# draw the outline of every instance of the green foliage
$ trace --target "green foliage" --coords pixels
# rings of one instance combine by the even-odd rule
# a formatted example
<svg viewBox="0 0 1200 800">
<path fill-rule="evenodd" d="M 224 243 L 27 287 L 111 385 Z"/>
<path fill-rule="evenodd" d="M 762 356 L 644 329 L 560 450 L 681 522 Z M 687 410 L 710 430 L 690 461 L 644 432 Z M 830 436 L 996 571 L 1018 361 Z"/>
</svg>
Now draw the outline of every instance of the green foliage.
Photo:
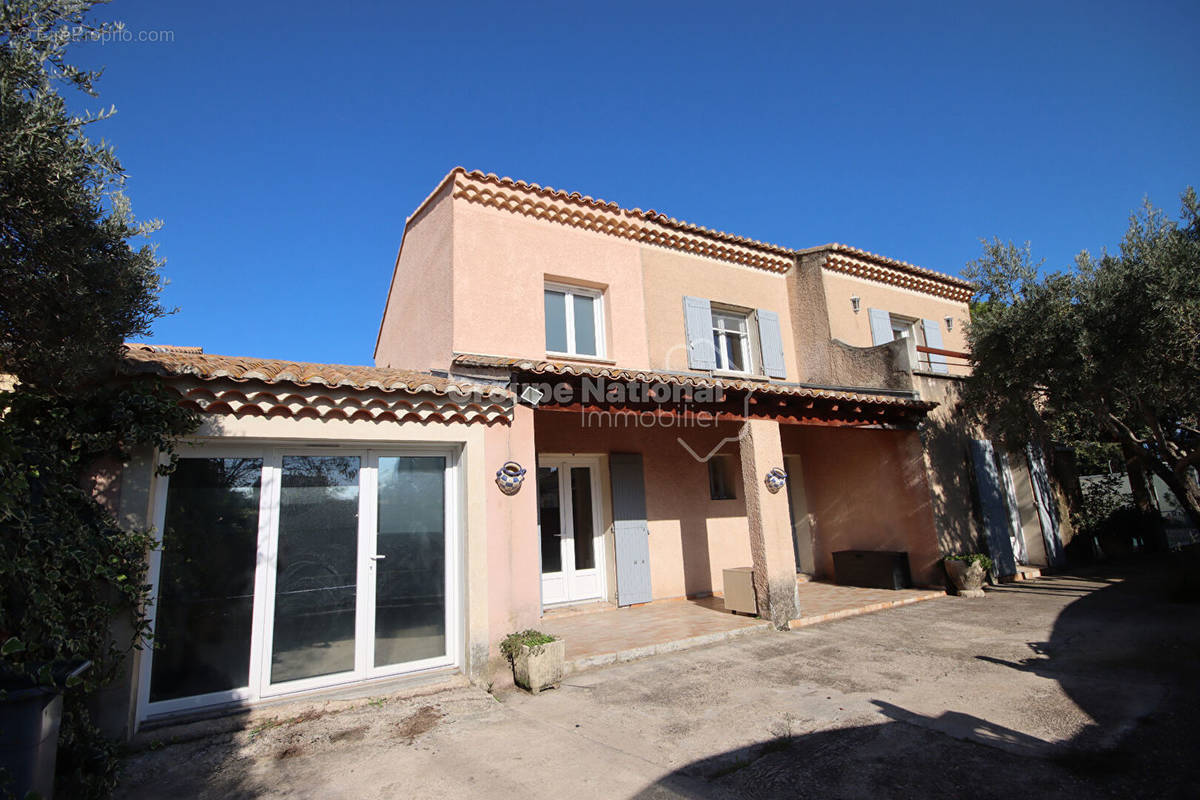
<svg viewBox="0 0 1200 800">
<path fill-rule="evenodd" d="M 1072 523 L 1077 533 L 1086 536 L 1097 536 L 1103 532 L 1114 515 L 1135 511 L 1131 494 L 1124 486 L 1125 476 L 1121 474 L 1111 474 L 1095 479 L 1082 487 L 1082 501 L 1079 506 L 1072 514 Z"/>
<path fill-rule="evenodd" d="M 983 305 L 967 330 L 975 367 L 967 388 L 967 404 L 1011 443 L 1054 439 L 1082 446 L 1082 460 L 1095 466 L 1134 458 L 1163 479 L 1200 525 L 1200 487 L 1189 468 L 1200 462 L 1200 205 L 1190 187 L 1183 195 L 1179 221 L 1172 220 L 1148 203 L 1132 217 L 1118 253 L 1080 254 L 1073 269 L 1043 274 L 1028 245 L 985 241 L 983 257 L 967 266 L 966 275 L 979 286 L 977 298 Z"/>
<path fill-rule="evenodd" d="M 992 559 L 987 555 L 978 553 L 970 553 L 968 554 L 956 554 L 945 556 L 943 560 L 952 561 L 960 561 L 965 562 L 969 565 L 977 562 L 986 573 L 992 569 L 993 563 Z"/>
<path fill-rule="evenodd" d="M 111 372 L 120 357 L 120 346 L 125 338 L 149 333 L 151 323 L 164 312 L 158 301 L 161 265 L 148 242 L 134 248 L 129 242 L 153 231 L 158 223 L 138 223 L 132 217 L 128 201 L 119 191 L 125 176 L 111 146 L 89 141 L 84 128 L 111 115 L 112 111 L 82 117 L 70 114 L 55 85 L 61 81 L 92 96 L 98 73 L 76 69 L 66 61 L 65 50 L 73 37 L 110 31 L 113 26 L 89 22 L 86 15 L 93 3 L 68 0 L 6 0 L 0 11 L 0 281 L 0 365 L 29 384 L 65 390 Z"/>
<path fill-rule="evenodd" d="M 96 74 L 70 66 L 65 53 L 71 40 L 112 29 L 85 18 L 93 3 L 68 0 L 7 0 L 0 9 L 0 287 L 0 372 L 16 376 L 16 387 L 0 396 L 0 670 L 47 681 L 49 663 L 91 660 L 94 666 L 66 694 L 58 764 L 58 796 L 87 798 L 107 796 L 115 783 L 114 746 L 102 738 L 86 713 L 87 697 L 111 680 L 146 629 L 142 608 L 146 599 L 145 556 L 152 539 L 147 531 L 125 531 L 95 496 L 96 479 L 111 475 L 135 448 L 157 448 L 169 453 L 174 438 L 193 429 L 197 420 L 157 381 L 119 377 L 123 340 L 148 333 L 153 320 L 161 316 L 159 263 L 148 244 L 130 245 L 155 227 L 135 222 L 119 189 L 125 178 L 110 146 L 89 142 L 84 127 L 108 115 L 73 117 L 55 88 L 61 84 L 93 95 Z"/>
<path fill-rule="evenodd" d="M 529 647 L 536 652 L 541 652 L 536 649 L 557 639 L 553 636 L 533 629 L 529 629 L 509 634 L 500 642 L 500 651 L 511 663 L 519 655 L 523 647 Z"/>
</svg>

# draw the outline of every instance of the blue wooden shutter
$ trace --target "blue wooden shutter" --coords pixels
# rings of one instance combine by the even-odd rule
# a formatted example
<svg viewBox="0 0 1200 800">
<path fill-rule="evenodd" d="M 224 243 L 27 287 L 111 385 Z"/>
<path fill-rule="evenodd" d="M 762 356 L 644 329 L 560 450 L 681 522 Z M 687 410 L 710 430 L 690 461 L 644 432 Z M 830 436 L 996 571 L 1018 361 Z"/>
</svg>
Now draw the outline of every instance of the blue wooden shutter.
<svg viewBox="0 0 1200 800">
<path fill-rule="evenodd" d="M 642 455 L 614 453 L 609 456 L 616 558 L 617 600 L 619 606 L 648 602 L 652 599 L 642 459 Z"/>
<path fill-rule="evenodd" d="M 1009 532 L 1010 522 L 992 443 L 988 440 L 971 440 L 970 449 L 974 466 L 976 489 L 986 532 L 989 553 L 993 561 L 993 576 L 1012 575 L 1016 573 L 1016 564 Z"/>
<path fill-rule="evenodd" d="M 713 339 L 711 304 L 707 299 L 684 296 L 684 304 L 688 359 L 689 368 L 697 370 L 716 370 L 716 356 Z"/>
<path fill-rule="evenodd" d="M 893 341 L 893 332 L 891 326 L 890 314 L 887 311 L 879 309 L 869 308 L 868 313 L 869 321 L 874 345 L 880 345 Z"/>
<path fill-rule="evenodd" d="M 758 323 L 760 346 L 764 371 L 768 376 L 778 378 L 786 378 L 786 370 L 780 323 L 778 315 L 772 311 L 758 309 L 756 313 Z"/>
<path fill-rule="evenodd" d="M 926 346 L 932 348 L 943 349 L 943 341 L 939 323 L 935 320 L 923 319 L 923 324 Z M 928 353 L 931 371 L 939 373 L 948 373 L 948 366 L 946 357 L 938 354 Z"/>
</svg>

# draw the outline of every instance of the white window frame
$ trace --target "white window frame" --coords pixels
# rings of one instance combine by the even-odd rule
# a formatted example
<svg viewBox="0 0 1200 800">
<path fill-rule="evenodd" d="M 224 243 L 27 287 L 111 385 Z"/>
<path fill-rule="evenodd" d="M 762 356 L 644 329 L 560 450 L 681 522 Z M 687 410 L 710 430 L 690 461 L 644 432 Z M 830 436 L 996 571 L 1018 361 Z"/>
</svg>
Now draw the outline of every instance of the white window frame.
<svg viewBox="0 0 1200 800">
<path fill-rule="evenodd" d="M 549 350 L 547 342 L 547 355 L 602 359 L 606 357 L 606 347 L 604 293 L 602 290 L 546 281 L 543 294 L 548 291 L 565 294 L 565 325 L 568 350 L 564 351 Z M 579 353 L 576 343 L 573 296 L 591 297 L 594 301 L 595 337 L 597 354 Z"/>
<path fill-rule="evenodd" d="M 463 596 L 464 589 L 461 448 L 453 444 L 429 443 L 331 446 L 326 442 L 265 442 L 257 446 L 198 443 L 180 449 L 181 458 L 260 458 L 263 463 L 260 490 L 259 521 L 248 686 L 220 692 L 149 702 L 153 652 L 148 646 L 141 653 L 137 697 L 137 720 L 226 705 L 246 705 L 262 700 L 311 690 L 462 666 L 464 653 Z M 270 651 L 273 635 L 273 610 L 282 464 L 283 455 L 323 456 L 328 455 L 356 456 L 360 457 L 358 552 L 359 590 L 356 594 L 355 665 L 352 671 L 273 684 L 270 680 Z M 446 652 L 443 656 L 381 667 L 373 665 L 374 630 L 372 623 L 375 599 L 374 552 L 377 517 L 377 474 L 379 457 L 432 456 L 445 458 L 446 612 Z M 149 555 L 148 582 L 151 586 L 147 611 L 150 637 L 154 634 L 162 565 L 162 538 L 170 476 L 155 476 L 153 495 L 154 546 Z M 169 457 L 161 454 L 156 464 L 169 464 Z"/>
<path fill-rule="evenodd" d="M 724 345 L 715 348 L 716 372 L 735 374 L 755 374 L 756 366 L 751 339 L 751 320 L 754 313 L 745 311 L 713 306 L 711 314 L 712 318 L 712 332 L 720 336 L 723 345 L 728 336 L 739 336 L 741 340 L 741 350 L 744 369 L 733 369 L 726 362 L 726 353 Z M 740 331 L 731 330 L 724 325 L 728 320 L 736 320 L 743 326 Z"/>
</svg>

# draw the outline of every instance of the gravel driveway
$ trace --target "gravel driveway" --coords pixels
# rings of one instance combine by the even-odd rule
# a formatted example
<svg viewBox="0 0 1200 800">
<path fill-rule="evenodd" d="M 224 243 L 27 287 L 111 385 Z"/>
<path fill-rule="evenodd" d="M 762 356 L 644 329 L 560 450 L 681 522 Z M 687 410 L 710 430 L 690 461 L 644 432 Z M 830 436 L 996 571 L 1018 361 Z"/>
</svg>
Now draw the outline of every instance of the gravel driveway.
<svg viewBox="0 0 1200 800">
<path fill-rule="evenodd" d="M 977 797 L 1196 797 L 1200 792 L 1200 759 L 1194 757 L 1200 718 L 1200 606 L 1167 603 L 1162 590 L 1162 563 L 1145 561 L 1101 571 L 1054 577 L 992 589 L 984 600 L 947 598 L 791 632 L 768 632 L 720 645 L 574 675 L 563 688 L 534 697 L 513 691 L 496 697 L 470 687 L 405 699 L 383 698 L 255 722 L 248 729 L 135 753 L 127 759 L 120 797 L 286 798 L 512 797 L 578 800 L 594 797 Z"/>
</svg>

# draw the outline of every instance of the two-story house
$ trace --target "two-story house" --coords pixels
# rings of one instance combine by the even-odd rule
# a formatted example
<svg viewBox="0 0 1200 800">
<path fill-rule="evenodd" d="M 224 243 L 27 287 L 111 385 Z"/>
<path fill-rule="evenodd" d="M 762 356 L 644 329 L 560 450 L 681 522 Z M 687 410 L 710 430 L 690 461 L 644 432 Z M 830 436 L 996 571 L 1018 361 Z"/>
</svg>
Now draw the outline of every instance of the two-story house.
<svg viewBox="0 0 1200 800">
<path fill-rule="evenodd" d="M 903 551 L 916 584 L 942 585 L 939 557 L 974 540 L 975 524 L 968 434 L 952 425 L 972 287 L 960 279 L 839 245 L 794 250 L 527 183 L 455 168 L 407 220 L 375 348 L 375 367 L 354 367 L 211 355 L 190 347 L 130 346 L 126 361 L 130 376 L 157 375 L 203 416 L 203 428 L 180 446 L 175 471 L 158 475 L 162 454 L 146 452 L 104 478 L 103 497 L 126 524 L 156 528 L 161 545 L 150 554 L 154 648 L 139 652 L 107 697 L 105 727 L 124 732 L 184 713 L 234 707 L 331 687 L 458 672 L 482 683 L 501 665 L 496 642 L 511 631 L 537 626 L 545 613 L 576 603 L 621 606 L 722 593 L 725 568 L 752 566 L 760 614 L 783 627 L 796 616 L 797 575 L 834 579 L 833 553 L 844 550 Z"/>
<path fill-rule="evenodd" d="M 762 613 L 782 624 L 796 614 L 793 601 L 796 571 L 831 578 L 833 551 L 859 549 L 905 551 L 916 583 L 940 583 L 938 541 L 918 424 L 933 406 L 912 389 L 912 369 L 924 363 L 932 375 L 949 369 L 945 353 L 962 351 L 971 287 L 959 279 L 839 246 L 797 251 L 699 227 L 657 214 L 481 173 L 453 170 L 408 220 L 376 348 L 378 366 L 410 365 L 461 379 L 512 387 L 521 398 L 509 439 L 523 465 L 536 472 L 536 492 L 501 500 L 506 530 L 489 530 L 505 554 L 507 593 L 491 598 L 492 622 L 501 630 L 535 623 L 543 610 L 563 603 L 606 602 L 621 605 L 719 592 L 724 568 L 753 564 Z M 787 472 L 789 491 L 773 492 L 765 479 L 772 468 Z"/>
</svg>

